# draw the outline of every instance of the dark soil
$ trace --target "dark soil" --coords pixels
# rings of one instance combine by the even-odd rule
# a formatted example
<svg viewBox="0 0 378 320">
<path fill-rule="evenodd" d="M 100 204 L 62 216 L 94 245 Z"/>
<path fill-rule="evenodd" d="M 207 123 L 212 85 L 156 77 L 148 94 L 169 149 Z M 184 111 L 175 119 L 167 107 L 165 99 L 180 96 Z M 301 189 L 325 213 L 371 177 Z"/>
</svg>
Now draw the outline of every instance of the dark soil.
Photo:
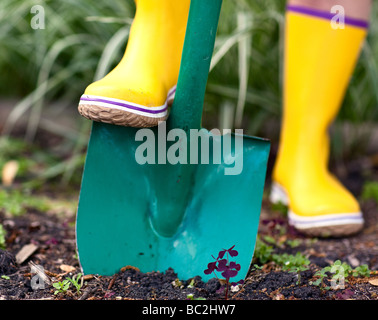
<svg viewBox="0 0 378 320">
<path fill-rule="evenodd" d="M 0 213 L 0 220 L 7 232 L 6 251 L 0 251 L 0 295 L 0 299 L 9 300 L 41 299 L 58 300 L 132 300 L 136 299 L 167 300 L 186 300 L 189 294 L 209 300 L 224 299 L 224 290 L 218 280 L 213 279 L 204 284 L 199 274 L 193 281 L 182 281 L 178 283 L 174 269 L 163 272 L 142 273 L 136 268 L 129 266 L 112 276 L 87 275 L 79 292 L 72 286 L 64 293 L 53 294 L 56 290 L 51 284 L 45 283 L 45 288 L 33 290 L 31 280 L 35 273 L 31 274 L 31 262 L 42 266 L 46 274 L 52 282 L 62 281 L 67 277 L 71 278 L 81 272 L 76 253 L 74 218 L 58 218 L 58 216 L 34 211 L 22 216 L 9 218 Z M 306 255 L 311 262 L 309 270 L 301 272 L 301 283 L 297 284 L 297 274 L 284 271 L 272 262 L 262 264 L 262 269 L 251 268 L 243 286 L 236 292 L 231 292 L 229 298 L 239 300 L 344 300 L 348 299 L 359 300 L 378 300 L 378 287 L 368 283 L 373 279 L 378 279 L 378 274 L 374 273 L 369 277 L 350 277 L 342 290 L 325 290 L 311 284 L 316 279 L 314 273 L 338 259 L 356 267 L 362 264 L 367 264 L 371 270 L 378 270 L 378 235 L 377 206 L 375 202 L 363 202 L 366 221 L 366 226 L 362 233 L 353 237 L 342 239 L 307 239 L 290 228 L 282 214 L 273 210 L 269 202 L 264 201 L 259 233 L 259 237 L 270 236 L 281 244 L 275 248 L 275 252 L 293 254 L 300 252 Z M 17 265 L 15 256 L 24 245 L 34 243 L 38 249 L 23 263 Z M 293 248 L 285 244 L 290 240 L 298 239 L 298 246 Z M 68 272 L 64 270 L 66 265 L 73 268 Z"/>
<path fill-rule="evenodd" d="M 52 284 L 76 276 L 81 272 L 76 252 L 75 233 L 75 213 L 67 214 L 56 209 L 54 213 L 29 209 L 26 214 L 16 217 L 6 215 L 0 207 L 0 222 L 6 230 L 6 250 L 0 250 L 0 300 L 27 300 L 32 299 L 55 300 L 136 300 L 140 299 L 163 300 L 186 300 L 191 293 L 196 298 L 202 297 L 208 300 L 224 299 L 224 288 L 218 280 L 213 279 L 204 284 L 199 274 L 193 281 L 178 281 L 174 269 L 161 272 L 141 273 L 137 268 L 130 266 L 122 268 L 119 273 L 112 276 L 86 275 L 79 292 L 72 284 L 64 293 L 55 293 L 56 289 Z M 268 201 L 264 199 L 262 209 L 259 230 L 259 239 L 274 239 L 274 253 L 280 254 L 284 253 L 293 254 L 301 252 L 311 261 L 309 270 L 301 272 L 301 282 L 297 284 L 298 279 L 297 274 L 285 271 L 273 262 L 262 263 L 254 258 L 250 271 L 239 291 L 230 292 L 229 299 L 242 300 L 378 300 L 378 288 L 372 280 L 378 279 L 378 204 L 373 200 L 361 201 L 366 224 L 362 232 L 352 237 L 341 239 L 309 239 L 298 233 L 289 226 L 282 210 L 275 209 Z M 349 277 L 343 289 L 327 290 L 311 283 L 317 279 L 315 273 L 336 260 L 344 261 L 355 268 L 366 263 L 372 271 L 370 277 Z M 358 197 L 361 191 L 362 183 L 367 179 L 360 174 L 362 166 L 357 162 L 345 171 L 350 173 L 339 177 Z M 43 288 L 33 290 L 32 285 L 35 274 L 31 267 L 31 263 L 42 266 L 44 271 L 40 276 L 47 277 Z M 16 256 L 24 246 L 34 244 L 37 248 L 23 262 L 17 263 Z M 41 136 L 49 138 L 41 144 L 47 150 L 57 144 L 51 140 L 51 134 Z M 48 184 L 41 190 L 47 197 L 55 197 Z M 373 173 L 368 175 L 370 180 L 377 180 L 378 165 L 376 160 Z M 80 186 L 71 187 L 74 191 L 74 198 L 77 199 Z M 269 177 L 273 161 L 271 161 L 267 172 Z M 295 240 L 296 245 L 289 245 L 290 241 Z M 269 190 L 269 180 L 265 189 Z M 325 285 L 329 285 L 326 279 Z"/>
</svg>

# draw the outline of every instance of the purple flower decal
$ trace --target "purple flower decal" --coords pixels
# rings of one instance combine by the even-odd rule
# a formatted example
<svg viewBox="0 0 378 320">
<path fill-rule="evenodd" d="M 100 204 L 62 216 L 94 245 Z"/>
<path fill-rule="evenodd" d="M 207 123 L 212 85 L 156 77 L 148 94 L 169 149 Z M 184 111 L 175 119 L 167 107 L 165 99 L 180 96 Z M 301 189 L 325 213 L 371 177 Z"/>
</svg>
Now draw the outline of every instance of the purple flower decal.
<svg viewBox="0 0 378 320">
<path fill-rule="evenodd" d="M 216 267 L 217 261 L 214 262 L 212 262 L 208 264 L 208 269 L 205 270 L 204 273 L 207 274 L 207 275 L 212 273 L 213 272 L 215 271 L 213 270 L 217 270 L 217 265 Z"/>
<path fill-rule="evenodd" d="M 221 250 L 218 255 L 218 259 L 223 259 L 224 255 L 227 253 L 232 257 L 234 257 L 238 255 L 238 251 L 232 249 L 236 246 L 235 245 L 230 248 L 226 250 L 226 249 Z"/>
<path fill-rule="evenodd" d="M 216 261 L 208 263 L 207 269 L 203 271 L 207 275 L 213 273 L 218 278 L 215 272 L 219 272 L 226 281 L 227 285 L 226 286 L 226 290 L 225 299 L 227 299 L 230 282 L 229 283 L 230 278 L 236 277 L 241 268 L 240 264 L 233 261 L 229 261 L 229 257 L 235 257 L 238 255 L 238 251 L 234 249 L 235 245 L 228 249 L 223 249 L 218 253 L 218 257 L 216 259 L 213 255 L 212 258 Z M 240 280 L 237 282 L 233 282 L 232 285 L 244 284 L 244 280 Z"/>
</svg>

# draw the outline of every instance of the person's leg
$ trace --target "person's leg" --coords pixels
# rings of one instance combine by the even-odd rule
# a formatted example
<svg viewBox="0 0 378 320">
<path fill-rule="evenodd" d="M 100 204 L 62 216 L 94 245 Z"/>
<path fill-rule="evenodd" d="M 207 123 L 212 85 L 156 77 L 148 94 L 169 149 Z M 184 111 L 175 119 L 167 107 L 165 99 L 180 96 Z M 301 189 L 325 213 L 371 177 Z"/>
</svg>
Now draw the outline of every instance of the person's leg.
<svg viewBox="0 0 378 320">
<path fill-rule="evenodd" d="M 286 16 L 284 96 L 282 125 L 279 150 L 273 174 L 272 201 L 283 201 L 289 205 L 289 222 L 297 228 L 305 233 L 317 236 L 342 236 L 354 233 L 362 228 L 363 220 L 359 205 L 353 196 L 328 170 L 328 161 L 329 145 L 327 129 L 337 115 L 367 32 L 371 0 L 292 0 L 288 3 Z M 337 28 L 331 21 L 335 14 L 330 11 L 335 4 L 343 6 L 345 14 L 344 27 Z"/>
<path fill-rule="evenodd" d="M 168 113 L 168 104 L 173 101 L 175 86 L 177 82 L 186 27 L 189 10 L 190 0 L 135 0 L 137 9 L 134 21 L 132 25 L 126 51 L 118 66 L 102 79 L 89 85 L 81 98 L 78 110 L 85 117 L 92 120 L 126 126 L 141 127 L 149 127 L 157 125 L 159 121 L 166 120 Z"/>
</svg>

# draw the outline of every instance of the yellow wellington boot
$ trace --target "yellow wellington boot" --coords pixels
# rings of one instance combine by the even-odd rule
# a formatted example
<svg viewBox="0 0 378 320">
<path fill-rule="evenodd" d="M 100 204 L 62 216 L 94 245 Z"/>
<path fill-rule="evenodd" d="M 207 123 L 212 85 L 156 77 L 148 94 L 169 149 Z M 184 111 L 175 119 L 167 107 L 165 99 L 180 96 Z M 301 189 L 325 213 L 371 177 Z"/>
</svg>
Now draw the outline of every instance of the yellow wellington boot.
<svg viewBox="0 0 378 320">
<path fill-rule="evenodd" d="M 270 197 L 272 202 L 281 201 L 289 206 L 288 220 L 291 225 L 306 234 L 313 236 L 346 236 L 357 232 L 362 228 L 364 220 L 358 202 L 353 196 L 328 170 L 329 143 L 327 129 L 337 114 L 360 52 L 361 46 L 366 36 L 368 23 L 360 20 L 345 18 L 345 29 L 336 29 L 331 25 L 329 13 L 297 6 L 288 6 L 286 17 L 284 100 L 284 107 L 279 150 L 273 173 L 273 184 Z"/>
<path fill-rule="evenodd" d="M 167 120 L 168 114 L 168 107 L 173 101 L 178 76 L 185 33 L 190 4 L 190 0 L 136 0 L 136 14 L 130 32 L 129 39 L 125 53 L 117 67 L 108 74 L 104 78 L 89 85 L 81 97 L 78 109 L 81 115 L 92 120 L 119 125 L 137 127 L 151 127 L 157 125 L 159 121 Z"/>
</svg>

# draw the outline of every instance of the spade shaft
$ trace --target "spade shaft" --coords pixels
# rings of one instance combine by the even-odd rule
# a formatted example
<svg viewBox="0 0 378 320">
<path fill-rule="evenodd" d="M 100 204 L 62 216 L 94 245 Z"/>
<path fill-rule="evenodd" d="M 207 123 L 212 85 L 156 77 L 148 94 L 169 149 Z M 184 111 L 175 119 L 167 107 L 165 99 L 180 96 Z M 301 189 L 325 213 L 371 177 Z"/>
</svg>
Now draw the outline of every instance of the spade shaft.
<svg viewBox="0 0 378 320">
<path fill-rule="evenodd" d="M 210 65 L 213 52 L 222 0 L 192 0 L 191 3 L 179 75 L 174 103 L 167 124 L 167 130 L 178 128 L 183 129 L 186 133 L 187 139 L 182 147 L 187 149 L 186 154 L 189 154 L 190 137 L 189 129 L 201 129 L 204 98 Z M 158 177 L 157 184 L 157 201 L 151 212 L 151 224 L 156 232 L 162 236 L 169 237 L 175 234 L 182 221 L 188 202 L 193 184 L 195 166 L 189 163 L 185 164 L 179 163 L 164 170 L 164 177 Z M 158 188 L 161 181 L 165 181 L 165 189 Z"/>
</svg>

